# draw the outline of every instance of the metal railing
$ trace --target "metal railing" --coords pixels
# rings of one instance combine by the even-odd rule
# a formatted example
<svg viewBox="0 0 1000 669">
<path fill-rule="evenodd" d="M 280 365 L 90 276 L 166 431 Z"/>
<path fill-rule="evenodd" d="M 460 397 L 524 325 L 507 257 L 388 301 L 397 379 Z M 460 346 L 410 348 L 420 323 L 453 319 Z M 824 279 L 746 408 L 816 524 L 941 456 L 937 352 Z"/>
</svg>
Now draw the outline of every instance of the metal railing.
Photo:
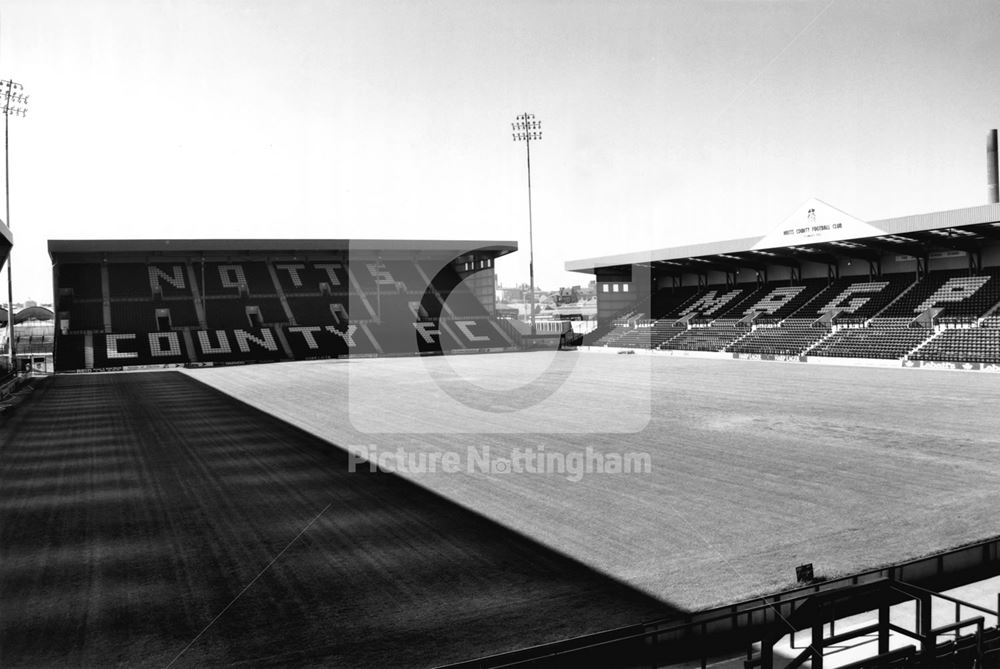
<svg viewBox="0 0 1000 669">
<path fill-rule="evenodd" d="M 550 643 L 445 666 L 454 669 L 496 669 L 500 667 L 520 667 L 578 661 L 582 664 L 595 653 L 607 653 L 609 657 L 620 657 L 624 666 L 627 653 L 637 653 L 630 659 L 632 664 L 668 653 L 673 646 L 683 646 L 689 659 L 700 659 L 703 667 L 710 655 L 718 653 L 720 638 L 738 644 L 746 641 L 765 628 L 791 616 L 813 594 L 882 580 L 905 581 L 908 587 L 915 587 L 945 600 L 960 601 L 921 587 L 916 583 L 933 583 L 963 573 L 978 573 L 986 569 L 1000 573 L 1000 536 L 937 554 L 773 594 L 713 609 Z M 1000 615 L 1000 596 L 997 612 L 965 602 L 960 604 L 994 616 Z"/>
</svg>

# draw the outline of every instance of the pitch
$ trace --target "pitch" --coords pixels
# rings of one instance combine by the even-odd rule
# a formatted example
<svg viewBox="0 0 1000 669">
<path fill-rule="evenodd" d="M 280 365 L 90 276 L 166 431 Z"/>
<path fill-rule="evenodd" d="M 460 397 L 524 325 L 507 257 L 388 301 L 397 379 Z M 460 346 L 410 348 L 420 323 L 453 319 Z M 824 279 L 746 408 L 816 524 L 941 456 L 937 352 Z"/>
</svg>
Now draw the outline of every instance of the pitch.
<svg viewBox="0 0 1000 669">
<path fill-rule="evenodd" d="M 0 430 L 0 665 L 5 666 L 265 666 L 414 667 L 459 660 L 677 612 L 670 607 L 587 566 L 397 477 L 347 472 L 343 451 L 175 372 L 55 377 Z"/>
<path fill-rule="evenodd" d="M 489 445 L 493 456 L 531 448 L 570 453 L 591 448 L 603 453 L 648 452 L 653 460 L 650 473 L 584 475 L 578 482 L 558 474 L 515 474 L 484 472 L 401 474 L 421 485 L 677 607 L 696 610 L 793 585 L 796 565 L 812 561 L 818 576 L 830 577 L 917 556 L 1000 533 L 998 476 L 1000 472 L 1000 378 L 983 374 L 565 352 L 313 363 L 192 371 L 195 377 L 344 447 L 352 444 L 444 452 Z M 536 394 L 537 404 L 523 411 L 490 411 L 460 394 L 501 393 L 519 387 Z M 530 381 L 543 377 L 554 356 L 572 369 L 554 393 Z M 481 418 L 467 430 L 437 431 L 473 411 Z M 543 420 L 532 410 L 543 405 Z"/>
</svg>

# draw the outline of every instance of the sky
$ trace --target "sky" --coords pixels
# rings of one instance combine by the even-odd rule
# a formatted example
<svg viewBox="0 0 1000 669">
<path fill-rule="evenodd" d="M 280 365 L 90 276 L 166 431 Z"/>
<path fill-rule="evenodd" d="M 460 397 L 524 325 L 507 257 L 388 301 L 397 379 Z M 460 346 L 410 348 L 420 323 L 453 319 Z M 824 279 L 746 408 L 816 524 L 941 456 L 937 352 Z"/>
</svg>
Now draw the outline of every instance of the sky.
<svg viewBox="0 0 1000 669">
<path fill-rule="evenodd" d="M 20 82 L 30 97 L 27 117 L 10 118 L 10 227 L 14 235 L 14 300 L 52 300 L 48 239 L 211 238 L 381 238 L 513 240 L 522 250 L 496 263 L 501 282 L 509 286 L 528 279 L 528 213 L 525 144 L 513 141 L 510 123 L 522 112 L 542 121 L 543 139 L 530 145 L 536 284 L 545 290 L 587 282 L 588 275 L 564 272 L 565 260 L 768 233 L 812 196 L 865 221 L 984 204 L 986 130 L 999 126 L 1000 3 L 990 0 L 946 2 L 918 0 L 381 0 L 5 0 L 0 12 L 0 77 Z"/>
</svg>

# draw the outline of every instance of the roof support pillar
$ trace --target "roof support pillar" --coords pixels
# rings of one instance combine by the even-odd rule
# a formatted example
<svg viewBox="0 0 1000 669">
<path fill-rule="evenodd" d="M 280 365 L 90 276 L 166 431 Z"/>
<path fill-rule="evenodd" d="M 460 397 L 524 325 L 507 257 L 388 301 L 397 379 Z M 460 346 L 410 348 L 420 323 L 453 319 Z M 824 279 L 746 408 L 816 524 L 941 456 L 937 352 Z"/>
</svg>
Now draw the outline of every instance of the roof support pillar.
<svg viewBox="0 0 1000 669">
<path fill-rule="evenodd" d="M 967 254 L 969 265 L 970 275 L 974 275 L 979 274 L 982 268 L 982 256 L 980 248 L 975 250 L 967 252 Z"/>
</svg>

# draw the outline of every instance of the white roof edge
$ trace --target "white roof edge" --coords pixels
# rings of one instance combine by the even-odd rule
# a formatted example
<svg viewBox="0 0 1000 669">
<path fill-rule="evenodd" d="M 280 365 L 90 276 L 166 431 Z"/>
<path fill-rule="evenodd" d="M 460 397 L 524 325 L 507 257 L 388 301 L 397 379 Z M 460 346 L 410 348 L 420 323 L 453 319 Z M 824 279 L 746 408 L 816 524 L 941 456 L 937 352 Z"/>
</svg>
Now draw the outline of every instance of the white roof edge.
<svg viewBox="0 0 1000 669">
<path fill-rule="evenodd" d="M 565 261 L 566 271 L 590 273 L 599 268 L 702 256 L 748 251 L 768 236 L 727 240 L 667 248 Z M 869 221 L 868 225 L 887 235 L 893 235 L 994 222 L 1000 222 L 1000 204 L 986 204 L 969 207 Z M 808 245 L 808 241 L 793 245 Z M 824 204 L 840 212 L 843 210 Z"/>
</svg>

